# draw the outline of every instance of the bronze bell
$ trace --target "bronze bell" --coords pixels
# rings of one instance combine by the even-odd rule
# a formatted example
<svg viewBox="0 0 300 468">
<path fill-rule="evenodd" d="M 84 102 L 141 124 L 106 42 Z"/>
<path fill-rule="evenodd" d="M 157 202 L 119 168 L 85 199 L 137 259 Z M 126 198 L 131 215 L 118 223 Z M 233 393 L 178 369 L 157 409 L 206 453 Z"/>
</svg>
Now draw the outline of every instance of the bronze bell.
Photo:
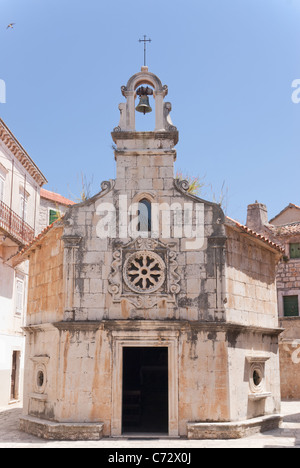
<svg viewBox="0 0 300 468">
<path fill-rule="evenodd" d="M 136 111 L 140 112 L 144 114 L 152 112 L 152 109 L 150 105 L 148 96 L 153 94 L 153 90 L 151 89 L 147 86 L 146 88 L 142 87 L 140 87 L 137 91 L 137 95 L 139 95 L 140 99 L 139 103 L 136 108 Z"/>
<path fill-rule="evenodd" d="M 152 112 L 152 108 L 150 107 L 149 100 L 148 96 L 144 95 L 142 95 L 141 97 L 140 95 L 140 100 L 138 105 L 135 110 L 144 114 Z"/>
</svg>

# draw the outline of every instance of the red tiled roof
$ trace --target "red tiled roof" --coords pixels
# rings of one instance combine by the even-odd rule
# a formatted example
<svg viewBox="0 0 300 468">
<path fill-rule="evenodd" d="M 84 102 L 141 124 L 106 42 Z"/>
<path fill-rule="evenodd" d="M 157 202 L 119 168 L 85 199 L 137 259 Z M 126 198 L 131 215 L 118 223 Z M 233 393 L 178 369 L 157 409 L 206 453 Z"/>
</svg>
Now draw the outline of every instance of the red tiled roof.
<svg viewBox="0 0 300 468">
<path fill-rule="evenodd" d="M 272 226 L 272 231 L 275 236 L 282 237 L 290 236 L 295 235 L 300 235 L 300 222 L 296 222 L 292 223 L 289 223 L 284 225 L 278 226 Z"/>
<path fill-rule="evenodd" d="M 54 202 L 59 204 L 67 206 L 73 205 L 77 204 L 75 202 L 68 199 L 59 194 L 43 189 L 41 189 L 40 194 L 41 198 L 43 198 Z"/>
<path fill-rule="evenodd" d="M 260 234 L 252 230 L 246 226 L 231 218 L 227 216 L 226 217 L 229 221 L 229 226 L 233 224 L 234 225 L 242 231 L 259 240 L 262 241 L 267 244 L 274 249 L 282 253 L 284 252 L 284 251 L 283 247 L 278 244 L 274 242 L 268 237 L 265 235 Z"/>
</svg>

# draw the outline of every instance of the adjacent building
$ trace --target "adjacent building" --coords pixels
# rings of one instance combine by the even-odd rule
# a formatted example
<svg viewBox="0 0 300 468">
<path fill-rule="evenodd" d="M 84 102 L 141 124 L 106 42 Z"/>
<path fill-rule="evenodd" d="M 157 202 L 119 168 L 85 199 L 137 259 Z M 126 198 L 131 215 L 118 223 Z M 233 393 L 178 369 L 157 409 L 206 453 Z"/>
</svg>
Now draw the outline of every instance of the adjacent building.
<svg viewBox="0 0 300 468">
<path fill-rule="evenodd" d="M 16 253 L 32 242 L 37 235 L 65 213 L 67 207 L 75 203 L 60 195 L 42 188 L 47 182 L 46 178 L 2 120 L 0 118 L 0 383 L 0 407 L 22 399 L 25 346 L 25 335 L 22 328 L 25 324 L 26 320 L 28 280 L 28 262 L 24 262 L 17 265 L 13 263 L 13 258 Z"/>
<path fill-rule="evenodd" d="M 5 406 L 12 401 L 19 400 L 22 396 L 22 381 L 24 365 L 24 334 L 22 327 L 25 323 L 27 295 L 28 269 L 28 261 L 14 267 L 10 259 L 28 243 L 32 241 L 39 231 L 39 215 L 40 193 L 41 187 L 47 182 L 45 177 L 13 134 L 0 118 L 0 383 L 0 406 Z"/>
<path fill-rule="evenodd" d="M 41 189 L 40 196 L 39 221 L 39 231 L 41 232 L 50 225 L 58 219 L 64 215 L 68 207 L 73 205 L 76 203 L 71 200 L 66 198 L 61 195 L 49 190 Z"/>
<path fill-rule="evenodd" d="M 289 399 L 300 400 L 300 394 L 300 283 L 300 207 L 294 204 L 290 204 L 285 208 L 281 212 L 268 222 L 268 218 L 267 209 L 265 205 L 258 203 L 248 206 L 248 213 L 247 226 L 255 229 L 272 239 L 282 246 L 283 250 L 283 256 L 277 270 L 277 285 L 278 307 L 279 322 L 284 331 L 281 336 L 280 345 L 281 394 L 283 399 Z"/>
</svg>

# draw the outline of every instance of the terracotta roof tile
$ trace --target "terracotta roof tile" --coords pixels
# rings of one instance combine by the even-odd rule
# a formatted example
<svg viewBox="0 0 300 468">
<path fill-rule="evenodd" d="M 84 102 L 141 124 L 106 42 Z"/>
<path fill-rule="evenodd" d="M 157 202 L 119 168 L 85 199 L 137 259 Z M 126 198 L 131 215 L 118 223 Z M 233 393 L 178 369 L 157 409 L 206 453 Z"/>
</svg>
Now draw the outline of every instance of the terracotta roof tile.
<svg viewBox="0 0 300 468">
<path fill-rule="evenodd" d="M 41 198 L 43 198 L 54 202 L 59 204 L 67 206 L 73 205 L 77 204 L 75 202 L 66 198 L 61 195 L 54 192 L 49 191 L 44 189 L 41 189 L 40 194 Z"/>
<path fill-rule="evenodd" d="M 300 222 L 295 222 L 293 223 L 289 223 L 284 225 L 278 226 L 272 226 L 271 231 L 272 229 L 273 234 L 278 237 L 283 237 L 295 235 L 300 235 Z"/>
<path fill-rule="evenodd" d="M 260 234 L 251 229 L 235 220 L 227 216 L 226 218 L 228 219 L 230 223 L 229 225 L 234 225 L 242 231 L 257 239 L 262 241 L 267 244 L 274 249 L 282 253 L 284 250 L 282 246 L 278 243 L 273 242 L 270 237 L 269 237 L 265 234 Z"/>
</svg>

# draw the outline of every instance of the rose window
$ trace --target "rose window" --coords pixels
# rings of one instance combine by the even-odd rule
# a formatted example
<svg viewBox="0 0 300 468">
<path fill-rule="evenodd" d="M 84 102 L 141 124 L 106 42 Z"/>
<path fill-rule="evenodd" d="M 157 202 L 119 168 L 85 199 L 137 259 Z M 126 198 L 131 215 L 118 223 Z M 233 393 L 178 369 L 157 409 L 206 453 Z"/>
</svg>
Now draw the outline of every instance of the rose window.
<svg viewBox="0 0 300 468">
<path fill-rule="evenodd" d="M 130 255 L 126 260 L 124 266 L 124 278 L 125 282 L 129 288 L 136 292 L 143 293 L 150 293 L 157 290 L 163 285 L 165 278 L 165 265 L 161 257 L 157 253 L 146 251 L 141 251 Z"/>
</svg>

